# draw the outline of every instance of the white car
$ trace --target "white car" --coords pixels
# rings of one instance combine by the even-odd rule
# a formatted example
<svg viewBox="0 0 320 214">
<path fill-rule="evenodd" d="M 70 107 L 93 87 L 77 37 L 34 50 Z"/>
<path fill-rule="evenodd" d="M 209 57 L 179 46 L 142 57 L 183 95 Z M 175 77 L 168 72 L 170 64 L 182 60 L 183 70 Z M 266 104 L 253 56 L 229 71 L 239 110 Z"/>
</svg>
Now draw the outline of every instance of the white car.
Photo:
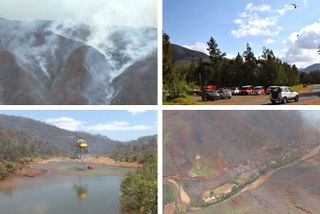
<svg viewBox="0 0 320 214">
<path fill-rule="evenodd" d="M 240 90 L 239 87 L 233 87 L 235 88 L 231 88 L 232 95 L 239 95 L 240 94 Z"/>
<path fill-rule="evenodd" d="M 272 104 L 276 104 L 277 102 L 281 102 L 282 104 L 286 104 L 289 100 L 293 100 L 296 102 L 300 101 L 299 100 L 299 94 L 287 86 L 279 86 L 271 91 L 270 96 L 270 102 L 271 100 Z"/>
</svg>

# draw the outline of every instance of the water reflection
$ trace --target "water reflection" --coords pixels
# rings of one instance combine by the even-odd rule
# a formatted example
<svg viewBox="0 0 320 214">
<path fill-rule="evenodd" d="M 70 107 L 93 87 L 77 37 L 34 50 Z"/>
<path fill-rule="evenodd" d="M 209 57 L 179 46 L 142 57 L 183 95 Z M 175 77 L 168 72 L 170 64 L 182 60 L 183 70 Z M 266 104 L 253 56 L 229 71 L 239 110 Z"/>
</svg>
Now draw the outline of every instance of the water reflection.
<svg viewBox="0 0 320 214">
<path fill-rule="evenodd" d="M 81 201 L 82 201 L 88 197 L 88 187 L 87 185 L 82 183 L 82 179 L 81 176 L 77 184 L 74 185 L 74 188 L 76 192 L 77 196 L 80 202 Z"/>
</svg>

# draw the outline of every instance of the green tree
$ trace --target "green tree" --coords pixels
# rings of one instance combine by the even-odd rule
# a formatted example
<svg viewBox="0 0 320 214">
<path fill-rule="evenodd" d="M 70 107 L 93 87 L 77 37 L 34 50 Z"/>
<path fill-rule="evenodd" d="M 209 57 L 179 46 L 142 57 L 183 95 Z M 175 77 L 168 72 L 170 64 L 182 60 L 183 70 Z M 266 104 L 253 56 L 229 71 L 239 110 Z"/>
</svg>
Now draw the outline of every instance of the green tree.
<svg viewBox="0 0 320 214">
<path fill-rule="evenodd" d="M 214 38 L 212 36 L 207 43 L 208 47 L 207 49 L 209 53 L 210 63 L 211 61 L 211 67 L 209 76 L 211 83 L 216 84 L 220 86 L 222 86 L 224 83 L 223 73 L 224 59 L 226 55 L 226 53 L 222 53 L 218 47 L 218 45 Z"/>
<path fill-rule="evenodd" d="M 153 156 L 149 163 L 144 164 L 143 168 L 138 170 L 135 172 L 130 172 L 126 174 L 121 184 L 121 205 L 122 213 L 145 214 L 157 214 L 157 160 L 155 156 Z"/>
<path fill-rule="evenodd" d="M 170 39 L 168 35 L 164 33 L 163 36 L 163 89 L 166 93 L 164 96 L 165 99 L 174 99 L 176 98 L 185 96 L 187 89 L 185 80 L 186 78 L 185 74 L 181 74 L 181 75 L 177 72 L 176 68 L 173 63 L 172 54 L 172 47 L 171 49 Z"/>
<path fill-rule="evenodd" d="M 248 42 L 246 48 L 246 49 L 243 54 L 244 62 L 245 60 L 244 64 L 243 68 L 244 68 L 243 72 L 243 76 L 242 76 L 244 84 L 255 84 L 257 67 L 257 61 L 256 57 L 255 57 L 251 47 L 250 46 Z"/>
</svg>

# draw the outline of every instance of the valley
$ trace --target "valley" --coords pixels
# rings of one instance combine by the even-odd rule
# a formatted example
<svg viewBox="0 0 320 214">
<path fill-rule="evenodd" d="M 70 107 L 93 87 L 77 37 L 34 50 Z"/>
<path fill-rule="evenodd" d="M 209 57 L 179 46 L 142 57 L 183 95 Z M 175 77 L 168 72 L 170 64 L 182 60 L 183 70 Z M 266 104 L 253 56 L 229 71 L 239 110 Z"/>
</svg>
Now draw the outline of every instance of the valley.
<svg viewBox="0 0 320 214">
<path fill-rule="evenodd" d="M 184 115 L 182 121 L 188 118 L 191 122 L 185 122 L 183 126 L 187 127 L 192 124 L 193 129 L 187 137 L 178 133 L 175 139 L 176 144 L 170 143 L 173 139 L 165 137 L 165 156 L 175 159 L 168 160 L 178 169 L 173 171 L 171 167 L 164 166 L 164 183 L 166 187 L 164 208 L 166 213 L 229 213 L 232 209 L 232 213 L 282 213 L 288 210 L 293 213 L 303 210 L 307 213 L 316 213 L 320 211 L 313 205 L 319 193 L 311 194 L 303 198 L 296 198 L 296 193 L 288 187 L 295 182 L 298 189 L 304 194 L 310 191 L 309 186 L 316 186 L 318 182 L 311 177 L 315 177 L 320 163 L 316 160 L 320 157 L 319 133 L 316 128 L 310 125 L 310 129 L 300 130 L 294 126 L 290 117 L 286 123 L 292 130 L 291 137 L 296 136 L 297 132 L 303 133 L 302 142 L 280 143 L 277 138 L 284 138 L 279 133 L 290 134 L 282 129 L 280 133 L 276 127 L 281 127 L 282 122 L 273 117 L 277 115 L 280 119 L 291 114 L 287 113 L 276 113 L 266 112 L 259 115 L 255 111 L 251 113 L 236 112 L 227 113 L 223 111 L 214 113 L 193 111 L 192 113 L 183 112 L 179 113 L 166 112 L 171 120 L 181 120 L 180 116 Z M 212 159 L 217 153 L 221 152 L 219 159 L 225 160 L 219 164 L 210 165 L 217 173 L 209 176 L 200 175 L 196 176 L 185 173 L 179 169 L 191 170 L 189 164 L 197 164 L 200 158 L 208 158 Z M 209 123 L 214 133 L 208 134 L 197 126 L 201 126 L 196 119 L 205 115 L 213 120 Z M 220 135 L 238 123 L 242 117 L 242 131 L 236 143 L 234 139 L 234 131 L 230 132 L 229 136 Z M 262 134 L 259 141 L 254 137 L 262 126 L 269 127 L 269 123 L 275 126 L 272 130 L 263 130 L 269 134 L 269 139 Z M 236 153 L 232 153 L 233 146 L 239 148 L 237 144 L 245 145 L 243 136 L 247 135 L 246 142 L 251 141 L 251 148 L 247 146 L 247 151 L 241 149 Z M 278 181 L 287 188 L 285 194 L 282 189 L 276 192 L 275 198 L 269 196 L 275 189 Z M 176 146 L 182 148 L 185 154 L 169 156 Z M 247 129 L 247 122 L 252 123 L 254 119 L 256 127 Z M 216 124 L 224 123 L 227 128 L 215 129 Z M 223 147 L 228 147 L 233 157 L 222 151 Z M 187 158 L 196 151 L 197 153 L 194 160 Z M 183 195 L 188 195 L 190 201 L 182 200 Z M 199 145 L 189 142 L 193 139 L 197 139 Z M 239 160 L 238 164 L 230 164 L 232 160 Z M 218 144 L 217 135 L 221 137 L 222 143 Z M 241 161 L 242 152 L 248 155 Z M 295 112 L 294 117 L 302 119 L 300 115 Z M 176 122 L 172 121 L 174 130 L 182 126 L 175 127 Z M 181 141 L 181 139 L 188 139 L 189 143 Z M 171 132 L 164 132 L 167 137 Z M 255 119 L 245 118 L 249 115 Z M 204 161 L 207 167 L 210 162 Z M 259 193 L 259 197 L 252 196 Z M 190 160 L 183 162 L 184 158 Z M 186 148 L 194 148 L 187 151 Z M 283 177 L 279 181 L 279 175 Z M 305 173 L 299 174 L 301 170 Z M 306 179 L 304 183 L 302 176 Z M 286 142 L 291 142 L 287 138 Z M 256 148 L 252 147 L 256 143 Z"/>
</svg>

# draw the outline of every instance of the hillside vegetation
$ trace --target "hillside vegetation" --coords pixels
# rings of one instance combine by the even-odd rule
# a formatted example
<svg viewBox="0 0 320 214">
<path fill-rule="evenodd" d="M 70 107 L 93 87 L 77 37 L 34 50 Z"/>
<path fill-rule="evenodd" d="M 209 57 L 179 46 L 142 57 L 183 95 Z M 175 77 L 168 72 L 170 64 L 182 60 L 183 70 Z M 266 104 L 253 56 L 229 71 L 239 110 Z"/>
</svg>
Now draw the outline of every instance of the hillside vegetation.
<svg viewBox="0 0 320 214">
<path fill-rule="evenodd" d="M 125 143 L 118 143 L 112 146 L 107 150 L 106 155 L 113 159 L 117 161 L 126 162 L 135 162 L 142 163 L 149 162 L 152 158 L 152 156 L 156 153 L 157 149 L 157 141 L 156 136 L 149 136 L 151 137 L 146 137 L 140 138 L 137 140 L 132 141 Z"/>
<path fill-rule="evenodd" d="M 108 152 L 113 159 L 121 161 L 137 162 L 143 163 L 143 168 L 139 169 L 135 172 L 130 172 L 126 174 L 121 183 L 121 207 L 122 213 L 127 214 L 157 214 L 157 140 L 156 136 L 151 136 L 149 137 L 139 138 L 138 140 L 126 143 L 120 144 L 116 146 Z"/>
<path fill-rule="evenodd" d="M 76 139 L 78 135 L 82 135 L 89 143 L 89 153 L 98 153 L 105 149 L 118 142 L 112 140 L 105 136 L 99 135 L 94 135 L 84 132 L 74 132 L 62 129 L 48 124 L 43 122 L 27 118 L 5 115 L 0 115 L 0 122 L 1 126 L 21 132 L 23 132 L 30 136 L 41 140 L 57 147 L 63 150 L 67 153 L 72 154 L 73 150 L 73 144 Z"/>
<path fill-rule="evenodd" d="M 23 166 L 27 162 L 33 158 L 40 157 L 44 158 L 52 156 L 63 155 L 67 154 L 64 151 L 57 147 L 41 140 L 28 135 L 26 133 L 13 130 L 14 129 L 5 128 L 0 126 L 0 179 L 4 178 Z"/>
</svg>

